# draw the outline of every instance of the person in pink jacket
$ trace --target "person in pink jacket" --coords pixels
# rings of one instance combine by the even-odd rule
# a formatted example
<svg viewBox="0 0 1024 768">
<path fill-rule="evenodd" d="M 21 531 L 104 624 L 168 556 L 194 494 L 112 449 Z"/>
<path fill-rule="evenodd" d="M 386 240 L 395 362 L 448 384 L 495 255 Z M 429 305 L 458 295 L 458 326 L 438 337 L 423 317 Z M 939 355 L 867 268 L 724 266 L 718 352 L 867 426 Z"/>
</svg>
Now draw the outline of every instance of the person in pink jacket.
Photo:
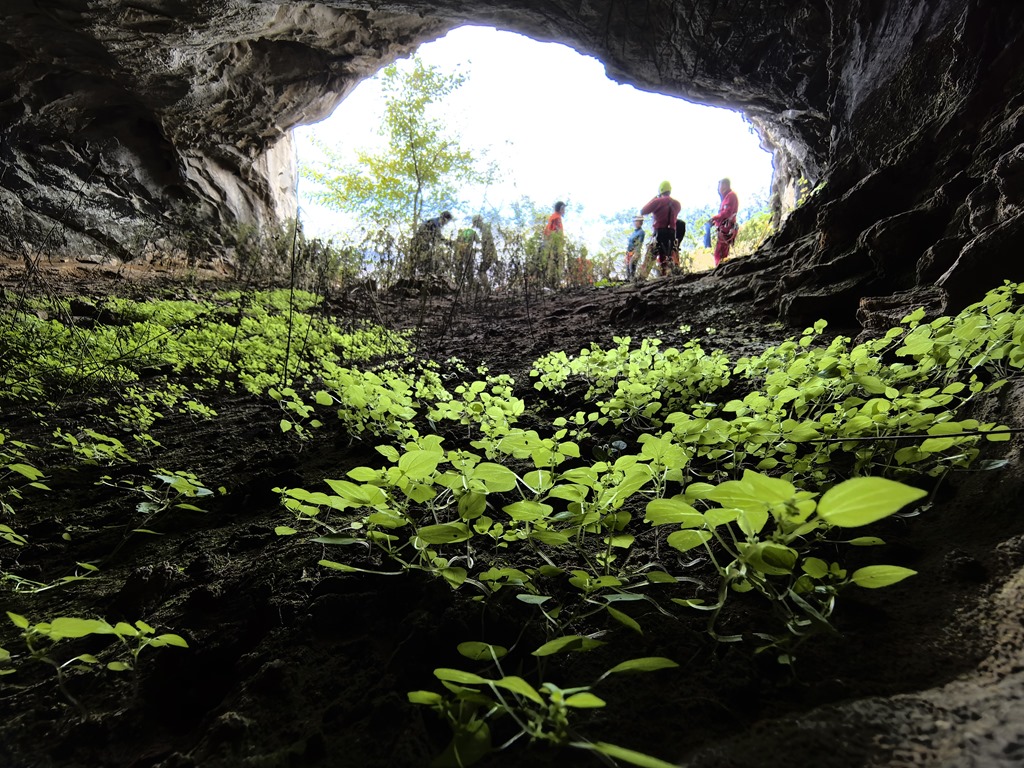
<svg viewBox="0 0 1024 768">
<path fill-rule="evenodd" d="M 653 226 L 657 250 L 660 273 L 664 277 L 670 268 L 676 232 L 676 221 L 681 209 L 681 203 L 670 196 L 671 190 L 671 183 L 663 180 L 659 188 L 659 195 L 646 204 L 640 211 L 641 215 L 653 214 Z"/>
<path fill-rule="evenodd" d="M 719 183 L 719 192 L 721 199 L 719 213 L 711 217 L 711 223 L 717 230 L 718 234 L 713 256 L 716 267 L 727 258 L 732 244 L 735 240 L 738 232 L 737 216 L 738 210 L 738 197 L 731 187 L 730 179 L 724 177 Z"/>
</svg>

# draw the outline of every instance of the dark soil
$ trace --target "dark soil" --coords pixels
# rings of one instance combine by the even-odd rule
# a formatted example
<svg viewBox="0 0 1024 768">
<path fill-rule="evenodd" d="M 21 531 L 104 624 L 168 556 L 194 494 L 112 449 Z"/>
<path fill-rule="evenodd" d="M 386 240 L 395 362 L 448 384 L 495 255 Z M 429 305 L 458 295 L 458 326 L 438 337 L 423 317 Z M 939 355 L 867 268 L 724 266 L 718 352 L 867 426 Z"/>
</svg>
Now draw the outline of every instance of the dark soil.
<svg viewBox="0 0 1024 768">
<path fill-rule="evenodd" d="M 112 622 L 141 620 L 187 639 L 190 648 L 144 651 L 136 675 L 98 669 L 68 674 L 68 698 L 58 689 L 52 667 L 25 664 L 18 674 L 0 679 L 0 766 L 12 768 L 148 768 L 322 766 L 371 768 L 428 766 L 451 735 L 430 710 L 407 703 L 407 691 L 437 688 L 434 667 L 468 667 L 454 649 L 465 639 L 544 641 L 534 608 L 510 599 L 482 605 L 428 576 L 333 575 L 316 564 L 330 553 L 273 532 L 288 520 L 274 487 L 316 488 L 323 478 L 341 478 L 353 466 L 380 463 L 374 448 L 329 425 L 304 444 L 279 431 L 280 409 L 265 399 L 226 393 L 205 398 L 220 416 L 204 422 L 178 416 L 159 421 L 151 433 L 164 446 L 144 464 L 64 469 L 56 452 L 44 462 L 52 492 L 27 495 L 18 512 L 18 527 L 32 546 L 0 545 L 0 571 L 46 583 L 74 572 L 76 562 L 95 563 L 101 570 L 84 581 L 30 595 L 4 587 L 0 599 L 5 609 L 30 616 L 101 616 Z M 645 635 L 610 626 L 629 657 L 668 656 L 682 667 L 649 675 L 612 677 L 594 689 L 610 706 L 581 712 L 576 724 L 582 735 L 644 751 L 672 762 L 704 766 L 815 765 L 858 766 L 895 764 L 894 725 L 881 716 L 850 717 L 850 704 L 938 688 L 973 669 L 989 655 L 996 627 L 978 618 L 984 604 L 1022 563 L 1016 537 L 1024 533 L 1020 479 L 967 472 L 946 481 L 926 515 L 889 521 L 876 532 L 888 541 L 884 560 L 916 569 L 920 576 L 889 589 L 846 591 L 835 616 L 837 636 L 819 638 L 802 649 L 794 677 L 769 654 L 754 655 L 755 641 L 716 645 L 703 631 L 704 615 L 669 619 L 653 611 L 635 613 Z M 440 362 L 452 356 L 516 378 L 519 396 L 530 401 L 529 364 L 543 353 L 662 331 L 671 342 L 684 322 L 701 333 L 705 349 L 721 348 L 733 358 L 762 349 L 794 332 L 748 307 L 720 300 L 714 277 L 670 279 L 647 285 L 469 301 L 453 309 L 443 297 L 430 299 L 420 352 Z M 203 502 L 204 513 L 176 509 L 149 523 L 161 536 L 135 534 L 134 499 L 96 482 L 104 475 L 135 476 L 155 468 L 187 469 L 226 493 Z M 128 275 L 67 264 L 27 290 L 82 294 L 187 295 L 204 287 L 172 275 Z M 43 445 L 62 420 L 87 413 L 83 393 L 69 393 L 52 414 L 6 408 L 0 423 L 21 439 Z M 519 743 L 482 761 L 481 766 L 599 765 L 594 757 L 580 750 L 531 748 Z M 335 312 L 376 314 L 401 328 L 417 318 L 418 298 L 368 301 L 354 295 L 333 298 Z M 605 659 L 572 653 L 555 670 L 559 685 L 590 683 L 608 667 Z M 762 608 L 738 600 L 723 625 L 738 634 L 756 631 Z M 88 638 L 68 644 L 68 653 L 104 653 L 110 641 Z M 14 652 L 22 642 L 10 624 L 0 627 L 0 645 Z M 11 294 L 26 288 L 12 265 L 2 278 Z M 878 555 L 865 549 L 847 555 L 851 569 Z M 1010 403 L 989 404 L 1006 418 Z"/>
</svg>

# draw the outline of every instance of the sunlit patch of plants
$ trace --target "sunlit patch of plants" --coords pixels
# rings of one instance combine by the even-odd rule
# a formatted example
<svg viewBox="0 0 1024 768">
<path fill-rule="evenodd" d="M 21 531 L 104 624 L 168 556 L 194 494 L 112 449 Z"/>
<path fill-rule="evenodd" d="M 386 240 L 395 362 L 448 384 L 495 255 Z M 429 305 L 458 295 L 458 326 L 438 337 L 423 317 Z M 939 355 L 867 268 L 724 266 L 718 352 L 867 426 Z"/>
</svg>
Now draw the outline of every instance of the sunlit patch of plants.
<svg viewBox="0 0 1024 768">
<path fill-rule="evenodd" d="M 707 355 L 694 341 L 665 351 L 658 342 L 619 340 L 610 352 L 594 346 L 574 357 L 555 352 L 534 363 L 536 389 L 560 394 L 575 385 L 596 411 L 550 416 L 551 434 L 516 427 L 520 406 L 512 381 L 462 383 L 450 399 L 438 398 L 428 422 L 486 414 L 466 436 L 468 447 L 448 449 L 439 435 L 380 430 L 403 441 L 397 446 L 379 445 L 383 465 L 356 467 L 343 479 L 326 481 L 330 492 L 293 488 L 278 489 L 295 521 L 277 529 L 281 535 L 305 535 L 322 548 L 346 553 L 320 559 L 326 569 L 397 576 L 414 571 L 429 573 L 487 603 L 505 589 L 536 612 L 534 625 L 545 634 L 545 654 L 588 651 L 642 628 L 650 611 L 683 619 L 686 610 L 706 612 L 708 636 L 718 642 L 755 641 L 753 650 L 793 666 L 801 646 L 815 636 L 834 633 L 832 619 L 840 593 L 849 587 L 878 588 L 898 583 L 915 573 L 899 565 L 879 564 L 850 570 L 836 553 L 847 547 L 884 547 L 882 538 L 861 529 L 920 504 L 937 478 L 973 463 L 981 440 L 1009 440 L 1009 428 L 960 415 L 976 397 L 995 394 L 1024 364 L 1024 288 L 1007 284 L 957 316 L 923 323 L 923 312 L 915 312 L 882 338 L 855 347 L 843 336 L 822 344 L 823 322 L 798 337 L 731 365 L 720 351 Z M 498 676 L 437 669 L 445 693 L 414 692 L 409 699 L 437 710 L 453 728 L 453 742 L 435 765 L 469 765 L 492 748 L 490 719 L 507 716 L 517 727 L 502 747 L 520 738 L 582 746 L 567 724 L 571 696 L 590 692 L 588 686 L 567 691 L 502 673 L 495 647 L 484 643 Z M 720 626 L 724 608 L 734 600 L 746 605 L 762 600 L 764 625 L 740 632 Z M 604 755 L 637 765 L 661 764 L 654 758 L 625 750 Z M 716 401 L 725 386 L 747 394 Z M 580 450 L 583 439 L 599 446 L 589 457 Z M 412 420 L 417 414 L 411 403 L 403 415 Z"/>
<path fill-rule="evenodd" d="M 671 669 L 677 662 L 661 657 L 613 659 L 591 683 L 564 688 L 557 666 L 567 653 L 617 655 L 656 618 L 704 627 L 709 642 L 737 643 L 795 669 L 805 642 L 833 633 L 839 596 L 847 589 L 889 587 L 915 574 L 897 563 L 849 567 L 850 547 L 885 547 L 873 525 L 892 516 L 916 512 L 943 475 L 972 465 L 985 441 L 1009 440 L 1010 428 L 970 417 L 969 407 L 996 394 L 1024 367 L 1024 287 L 1007 284 L 957 316 L 927 321 L 919 310 L 877 340 L 855 345 L 846 337 L 825 338 L 824 321 L 783 343 L 734 361 L 680 329 L 680 344 L 624 337 L 571 354 L 558 350 L 535 361 L 527 383 L 460 364 L 417 360 L 406 338 L 370 325 L 344 328 L 323 312 L 320 298 L 300 292 L 225 292 L 200 301 L 91 301 L 90 323 L 75 322 L 70 301 L 0 310 L 0 342 L 13 353 L 3 360 L 0 398 L 26 404 L 46 401 L 70 387 L 90 388 L 95 422 L 46 427 L 52 452 L 75 466 L 128 467 L 160 447 L 151 432 L 170 413 L 198 421 L 217 417 L 204 395 L 213 387 L 240 389 L 278 403 L 277 428 L 304 441 L 335 430 L 376 449 L 371 458 L 320 488 L 278 488 L 288 515 L 275 532 L 320 548 L 319 566 L 338 573 L 427 574 L 483 606 L 521 611 L 525 632 L 516 638 L 467 638 L 458 651 L 471 663 L 468 669 L 436 668 L 439 690 L 410 692 L 410 702 L 432 708 L 452 727 L 452 742 L 434 764 L 461 767 L 520 741 L 585 749 L 607 760 L 663 768 L 659 759 L 585 736 L 587 710 L 605 707 L 600 686 L 609 676 Z M 36 623 L 11 616 L 27 645 L 23 654 L 0 650 L 0 672 L 28 658 L 54 666 L 61 688 L 64 670 L 97 664 L 62 641 L 107 634 L 124 646 L 108 668 L 133 669 L 143 648 L 182 644 L 146 626 L 65 617 Z M 104 469 L 98 481 L 132 500 L 124 536 L 157 535 L 163 517 L 177 510 L 201 512 L 214 492 L 191 471 L 147 470 L 135 474 Z M 14 552 L 31 544 L 18 532 L 17 507 L 27 489 L 48 490 L 36 448 L 0 429 L 0 546 Z M 96 566 L 80 562 L 73 575 L 42 583 L 3 572 L 5 586 L 26 595 L 96 576 Z"/>
</svg>

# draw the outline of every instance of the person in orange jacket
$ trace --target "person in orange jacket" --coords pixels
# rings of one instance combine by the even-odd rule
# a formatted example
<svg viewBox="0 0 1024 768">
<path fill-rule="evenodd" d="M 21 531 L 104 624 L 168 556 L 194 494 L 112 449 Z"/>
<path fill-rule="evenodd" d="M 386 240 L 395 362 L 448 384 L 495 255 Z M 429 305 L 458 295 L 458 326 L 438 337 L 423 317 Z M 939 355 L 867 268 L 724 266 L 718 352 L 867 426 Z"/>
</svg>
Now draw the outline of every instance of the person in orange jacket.
<svg viewBox="0 0 1024 768">
<path fill-rule="evenodd" d="M 644 206 L 640 211 L 641 215 L 653 214 L 653 225 L 658 257 L 659 267 L 662 277 L 668 274 L 671 262 L 676 233 L 676 221 L 681 210 L 681 203 L 670 196 L 671 192 L 671 182 L 663 181 L 659 187 L 659 194 Z"/>
<path fill-rule="evenodd" d="M 719 181 L 719 192 L 721 201 L 719 213 L 711 217 L 711 223 L 717 229 L 718 234 L 713 256 L 716 267 L 728 257 L 729 251 L 738 233 L 737 215 L 738 211 L 738 197 L 731 187 L 730 179 L 724 178 Z"/>
<path fill-rule="evenodd" d="M 566 208 L 566 204 L 560 200 L 555 204 L 553 213 L 549 217 L 543 233 L 545 240 L 549 239 L 555 233 L 563 233 L 563 218 Z"/>
<path fill-rule="evenodd" d="M 546 286 L 556 287 L 560 284 L 565 265 L 563 264 L 564 244 L 563 216 L 566 210 L 566 205 L 563 201 L 559 201 L 554 204 L 554 209 L 548 220 L 543 232 L 543 262 L 539 267 L 539 276 Z"/>
</svg>

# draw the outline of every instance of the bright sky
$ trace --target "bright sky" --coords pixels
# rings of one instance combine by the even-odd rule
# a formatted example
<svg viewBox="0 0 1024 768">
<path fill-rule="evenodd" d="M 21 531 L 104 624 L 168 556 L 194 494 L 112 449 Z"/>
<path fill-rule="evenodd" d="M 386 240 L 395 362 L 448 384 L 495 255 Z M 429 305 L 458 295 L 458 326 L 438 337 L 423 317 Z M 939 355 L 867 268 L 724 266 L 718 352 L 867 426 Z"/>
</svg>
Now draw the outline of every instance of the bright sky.
<svg viewBox="0 0 1024 768">
<path fill-rule="evenodd" d="M 434 42 L 422 45 L 417 52 L 425 63 L 469 75 L 466 83 L 448 98 L 445 117 L 450 128 L 461 136 L 464 146 L 478 152 L 485 149 L 504 174 L 501 183 L 487 190 L 485 204 L 499 208 L 525 195 L 547 209 L 560 199 L 570 203 L 565 219 L 566 233 L 590 242 L 607 228 L 596 219 L 627 209 L 636 211 L 657 194 L 659 182 L 667 178 L 684 209 L 718 204 L 717 181 L 729 176 L 743 206 L 745 193 L 764 194 L 771 184 L 772 155 L 760 148 L 758 138 L 739 113 L 640 91 L 607 79 L 602 63 L 561 44 L 541 43 L 522 36 L 485 27 L 463 27 Z M 326 121 L 294 130 L 299 161 L 314 164 L 320 155 L 311 144 L 312 135 L 344 154 L 379 145 L 377 131 L 382 113 L 381 89 L 375 78 L 362 82 Z M 299 186 L 301 213 L 306 234 L 327 237 L 344 228 L 343 216 L 315 205 L 306 195 L 311 183 L 302 179 Z"/>
</svg>

